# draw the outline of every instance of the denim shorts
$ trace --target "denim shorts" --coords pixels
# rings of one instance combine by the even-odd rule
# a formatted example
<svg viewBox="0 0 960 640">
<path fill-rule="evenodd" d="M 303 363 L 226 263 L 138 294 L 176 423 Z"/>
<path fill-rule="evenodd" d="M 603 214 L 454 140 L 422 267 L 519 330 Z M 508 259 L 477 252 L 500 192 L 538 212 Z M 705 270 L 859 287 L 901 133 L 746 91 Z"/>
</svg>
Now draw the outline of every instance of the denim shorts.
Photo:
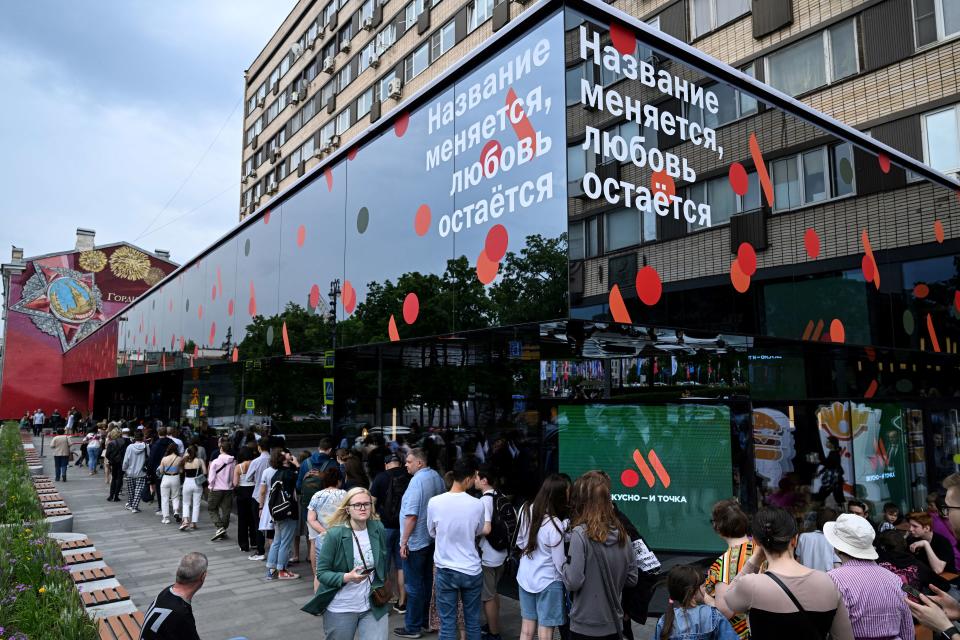
<svg viewBox="0 0 960 640">
<path fill-rule="evenodd" d="M 530 593 L 519 586 L 519 596 L 521 612 L 521 617 L 525 620 L 536 620 L 539 626 L 558 627 L 565 622 L 564 588 L 561 581 L 554 581 L 549 586 L 539 593 Z"/>
<path fill-rule="evenodd" d="M 403 566 L 400 554 L 400 541 L 401 533 L 400 529 L 393 529 L 385 528 L 388 565 L 387 570 L 389 571 L 394 569 L 401 570 Z"/>
</svg>

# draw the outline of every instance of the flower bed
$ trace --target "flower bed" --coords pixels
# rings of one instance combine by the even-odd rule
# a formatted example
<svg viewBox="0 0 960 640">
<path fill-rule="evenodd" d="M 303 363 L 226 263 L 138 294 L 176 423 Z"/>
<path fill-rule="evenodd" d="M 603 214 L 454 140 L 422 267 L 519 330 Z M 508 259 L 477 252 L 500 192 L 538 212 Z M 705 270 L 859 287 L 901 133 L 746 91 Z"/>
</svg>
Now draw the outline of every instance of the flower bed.
<svg viewBox="0 0 960 640">
<path fill-rule="evenodd" d="M 97 625 L 87 614 L 68 571 L 64 566 L 62 553 L 57 542 L 47 537 L 48 529 L 33 485 L 16 423 L 6 423 L 0 429 L 0 639 L 60 640 L 64 639 L 91 640 L 98 638 Z"/>
</svg>

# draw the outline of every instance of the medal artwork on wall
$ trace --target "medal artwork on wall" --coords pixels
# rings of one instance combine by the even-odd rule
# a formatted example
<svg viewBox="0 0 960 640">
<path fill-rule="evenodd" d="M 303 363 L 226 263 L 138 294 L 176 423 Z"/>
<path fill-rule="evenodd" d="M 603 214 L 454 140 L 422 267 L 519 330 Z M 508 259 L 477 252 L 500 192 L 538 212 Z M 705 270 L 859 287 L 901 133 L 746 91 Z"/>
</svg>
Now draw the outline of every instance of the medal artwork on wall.
<svg viewBox="0 0 960 640">
<path fill-rule="evenodd" d="M 36 327 L 47 334 L 58 338 L 63 352 L 97 328 L 105 319 L 102 308 L 102 296 L 94 281 L 94 273 L 82 273 L 68 268 L 44 265 L 34 261 L 35 272 L 24 286 L 21 299 L 11 307 L 12 311 L 28 315 Z"/>
</svg>

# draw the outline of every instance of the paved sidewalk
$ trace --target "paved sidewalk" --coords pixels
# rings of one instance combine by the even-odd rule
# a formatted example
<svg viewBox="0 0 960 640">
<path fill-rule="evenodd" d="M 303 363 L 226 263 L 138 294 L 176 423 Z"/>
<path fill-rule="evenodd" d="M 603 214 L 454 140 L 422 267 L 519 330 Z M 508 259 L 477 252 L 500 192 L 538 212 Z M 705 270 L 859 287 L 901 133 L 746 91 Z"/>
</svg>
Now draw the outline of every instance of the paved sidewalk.
<svg viewBox="0 0 960 640">
<path fill-rule="evenodd" d="M 172 583 L 178 560 L 191 550 L 203 553 L 209 558 L 208 578 L 193 603 L 199 634 L 205 640 L 220 640 L 242 635 L 252 640 L 301 637 L 323 638 L 322 619 L 302 612 L 300 608 L 312 595 L 309 562 L 303 562 L 290 568 L 303 576 L 299 580 L 266 582 L 262 580 L 265 569 L 264 562 L 249 561 L 236 544 L 236 516 L 232 518 L 229 536 L 225 541 L 209 542 L 214 531 L 203 502 L 197 532 L 179 532 L 176 524 L 163 525 L 154 513 L 157 503 L 141 503 L 142 513 L 132 514 L 123 508 L 123 503 L 106 502 L 108 491 L 102 471 L 90 477 L 88 469 L 70 464 L 67 483 L 55 483 L 74 515 L 74 531 L 86 534 L 93 542 L 139 609 L 145 612 L 158 592 Z M 520 619 L 518 602 L 504 598 L 502 610 L 503 638 L 519 638 Z M 656 620 L 651 620 L 645 628 L 635 625 L 638 639 L 650 637 Z M 53 458 L 48 449 L 43 460 L 45 473 L 54 478 Z M 390 613 L 390 629 L 402 625 L 402 616 Z M 426 635 L 431 640 L 437 635 Z"/>
</svg>

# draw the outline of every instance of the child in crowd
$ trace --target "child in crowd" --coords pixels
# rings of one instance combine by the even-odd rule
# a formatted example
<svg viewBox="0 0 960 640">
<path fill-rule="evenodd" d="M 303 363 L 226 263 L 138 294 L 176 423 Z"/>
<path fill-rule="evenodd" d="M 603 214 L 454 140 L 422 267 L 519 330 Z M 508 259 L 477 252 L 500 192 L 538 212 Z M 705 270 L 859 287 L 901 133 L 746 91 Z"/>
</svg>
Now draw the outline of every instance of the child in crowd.
<svg viewBox="0 0 960 640">
<path fill-rule="evenodd" d="M 678 565 L 671 569 L 667 578 L 667 587 L 670 600 L 666 613 L 658 620 L 653 640 L 669 640 L 673 638 L 691 640 L 737 640 L 738 636 L 730 622 L 714 607 L 703 603 L 703 586 L 705 577 L 702 571 L 690 565 Z"/>
<path fill-rule="evenodd" d="M 881 533 L 899 528 L 903 520 L 899 506 L 892 502 L 884 503 L 883 512 L 883 519 L 878 528 L 878 532 Z"/>
</svg>

